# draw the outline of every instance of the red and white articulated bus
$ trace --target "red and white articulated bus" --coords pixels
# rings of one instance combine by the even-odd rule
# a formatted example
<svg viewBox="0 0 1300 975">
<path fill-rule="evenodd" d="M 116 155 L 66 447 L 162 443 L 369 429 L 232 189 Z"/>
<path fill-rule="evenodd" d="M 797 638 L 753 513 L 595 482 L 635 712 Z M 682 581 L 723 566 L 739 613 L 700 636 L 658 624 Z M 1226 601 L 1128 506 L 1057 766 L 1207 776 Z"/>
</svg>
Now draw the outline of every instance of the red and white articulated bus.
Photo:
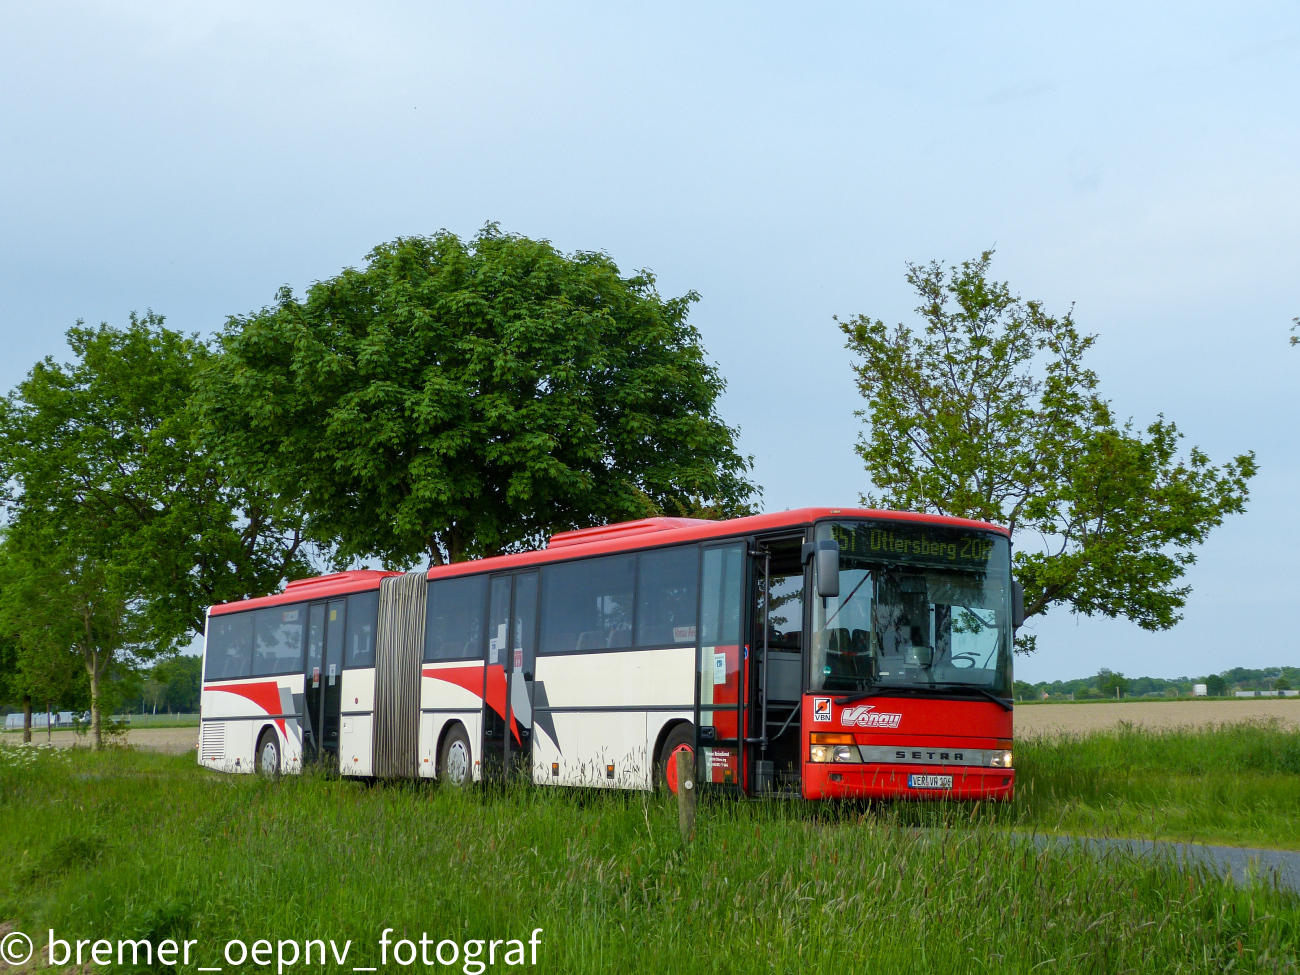
<svg viewBox="0 0 1300 975">
<path fill-rule="evenodd" d="M 322 760 L 347 776 L 433 778 L 456 784 L 517 774 L 543 785 L 649 789 L 662 782 L 676 789 L 676 756 L 685 745 L 695 750 L 701 784 L 742 794 L 838 798 L 1008 799 L 1012 794 L 1012 641 L 1024 600 L 1012 578 L 1008 531 L 996 526 L 948 517 L 856 509 L 811 508 L 723 521 L 655 518 L 555 535 L 544 550 L 439 566 L 413 573 L 352 571 L 292 582 L 282 594 L 211 607 L 207 624 L 199 763 L 212 769 L 280 774 Z"/>
</svg>

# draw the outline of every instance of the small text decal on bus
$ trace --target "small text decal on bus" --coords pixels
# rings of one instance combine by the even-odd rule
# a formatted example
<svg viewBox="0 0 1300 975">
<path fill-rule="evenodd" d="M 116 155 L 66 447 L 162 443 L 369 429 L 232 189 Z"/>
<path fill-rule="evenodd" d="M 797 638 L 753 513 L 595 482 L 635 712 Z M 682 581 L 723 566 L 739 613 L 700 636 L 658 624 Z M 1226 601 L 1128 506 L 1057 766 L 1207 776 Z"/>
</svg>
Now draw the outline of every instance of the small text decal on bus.
<svg viewBox="0 0 1300 975">
<path fill-rule="evenodd" d="M 814 697 L 813 718 L 814 722 L 830 722 L 832 719 L 831 698 L 827 697 Z"/>
<path fill-rule="evenodd" d="M 874 706 L 865 705 L 845 709 L 841 714 L 841 724 L 847 727 L 882 728 L 894 729 L 899 727 L 902 715 L 898 713 L 874 712 Z"/>
</svg>

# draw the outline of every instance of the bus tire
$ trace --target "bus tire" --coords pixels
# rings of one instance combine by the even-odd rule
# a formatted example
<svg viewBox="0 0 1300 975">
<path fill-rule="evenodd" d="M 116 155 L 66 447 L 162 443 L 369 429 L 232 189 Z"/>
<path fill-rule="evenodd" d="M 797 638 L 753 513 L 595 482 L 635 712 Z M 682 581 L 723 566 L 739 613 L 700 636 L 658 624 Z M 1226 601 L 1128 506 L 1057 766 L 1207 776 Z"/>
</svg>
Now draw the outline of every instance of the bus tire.
<svg viewBox="0 0 1300 975">
<path fill-rule="evenodd" d="M 655 767 L 657 787 L 664 789 L 676 795 L 676 768 L 672 770 L 674 774 L 670 778 L 669 771 L 669 759 L 684 746 L 692 750 L 695 746 L 695 734 L 693 725 L 686 721 L 674 726 L 668 733 L 661 748 Z"/>
<path fill-rule="evenodd" d="M 438 779 L 440 783 L 455 788 L 463 788 L 472 782 L 472 751 L 467 733 L 462 725 L 458 723 L 446 732 L 440 751 L 438 763 Z"/>
<path fill-rule="evenodd" d="M 255 759 L 255 766 L 256 772 L 259 776 L 273 780 L 279 779 L 281 772 L 281 756 L 279 740 L 274 728 L 267 728 L 259 739 Z"/>
</svg>

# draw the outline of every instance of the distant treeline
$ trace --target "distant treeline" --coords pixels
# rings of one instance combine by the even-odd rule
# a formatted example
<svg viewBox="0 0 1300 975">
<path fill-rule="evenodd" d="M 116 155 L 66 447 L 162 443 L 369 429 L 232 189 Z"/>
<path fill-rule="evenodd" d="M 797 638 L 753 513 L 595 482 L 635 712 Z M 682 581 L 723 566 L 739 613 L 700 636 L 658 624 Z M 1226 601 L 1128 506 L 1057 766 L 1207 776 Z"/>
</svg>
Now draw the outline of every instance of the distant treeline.
<svg viewBox="0 0 1300 975">
<path fill-rule="evenodd" d="M 111 686 L 105 691 L 105 699 L 115 713 L 199 713 L 202 658 L 197 656 L 178 656 L 158 662 L 152 667 L 119 672 L 111 679 Z M 85 711 L 89 709 L 88 686 L 73 686 L 58 700 L 33 702 L 34 711 L 44 711 L 48 703 L 51 710 Z M 0 696 L 0 713 L 14 713 L 22 711 L 21 699 L 6 700 Z"/>
<path fill-rule="evenodd" d="M 1110 698 L 1121 697 L 1179 697 L 1192 695 L 1194 684 L 1205 684 L 1210 696 L 1230 695 L 1238 691 L 1283 690 L 1300 688 L 1300 667 L 1281 666 L 1259 669 L 1237 667 L 1215 674 L 1197 677 L 1160 678 L 1156 677 L 1126 677 L 1122 674 L 1103 668 L 1095 675 L 1066 681 L 1036 682 L 1015 681 L 1015 697 L 1020 700 L 1052 699 L 1081 700 L 1092 698 Z"/>
</svg>

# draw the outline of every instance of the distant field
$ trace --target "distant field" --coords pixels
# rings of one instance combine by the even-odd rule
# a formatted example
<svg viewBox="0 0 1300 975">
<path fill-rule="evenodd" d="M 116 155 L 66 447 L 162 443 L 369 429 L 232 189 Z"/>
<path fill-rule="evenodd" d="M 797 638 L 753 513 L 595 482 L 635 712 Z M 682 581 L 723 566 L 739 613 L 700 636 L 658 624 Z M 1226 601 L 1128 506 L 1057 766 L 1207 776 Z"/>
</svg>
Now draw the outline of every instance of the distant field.
<svg viewBox="0 0 1300 975">
<path fill-rule="evenodd" d="M 194 754 L 198 738 L 197 723 L 188 726 L 137 728 L 128 731 L 125 737 L 125 743 L 141 750 L 162 752 L 172 754 Z M 59 748 L 89 747 L 89 735 L 81 735 L 71 730 L 56 730 L 51 733 L 42 730 L 33 732 L 33 743 L 39 745 L 49 743 Z M 0 742 L 7 744 L 18 744 L 21 740 L 21 732 L 6 732 Z"/>
<path fill-rule="evenodd" d="M 1152 729 L 1199 727 L 1244 721 L 1277 719 L 1284 727 L 1300 731 L 1300 699 L 1280 699 L 1200 700 L 1182 699 L 1100 702 L 1040 703 L 1017 705 L 1013 715 L 1016 737 L 1062 732 L 1079 733 L 1113 728 L 1122 721 Z"/>
</svg>

